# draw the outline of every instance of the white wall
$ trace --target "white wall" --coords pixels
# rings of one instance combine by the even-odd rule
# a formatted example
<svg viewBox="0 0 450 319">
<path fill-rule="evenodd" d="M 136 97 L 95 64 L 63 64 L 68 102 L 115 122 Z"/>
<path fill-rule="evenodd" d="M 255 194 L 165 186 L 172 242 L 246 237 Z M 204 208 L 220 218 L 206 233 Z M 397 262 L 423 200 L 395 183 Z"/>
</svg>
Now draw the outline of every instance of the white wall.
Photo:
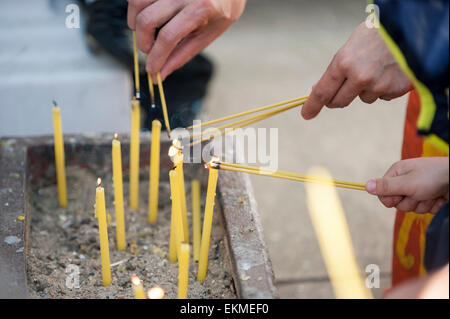
<svg viewBox="0 0 450 319">
<path fill-rule="evenodd" d="M 65 24 L 67 13 L 65 12 L 66 4 L 76 2 L 61 0 L 56 1 L 42 0 L 0 0 L 0 136 L 22 136 L 50 134 L 52 130 L 52 100 L 56 100 L 62 109 L 63 129 L 65 133 L 112 132 L 128 132 L 130 124 L 129 103 L 132 86 L 129 72 L 104 54 L 94 55 L 88 50 L 84 37 L 83 26 L 79 29 L 68 29 Z"/>
</svg>

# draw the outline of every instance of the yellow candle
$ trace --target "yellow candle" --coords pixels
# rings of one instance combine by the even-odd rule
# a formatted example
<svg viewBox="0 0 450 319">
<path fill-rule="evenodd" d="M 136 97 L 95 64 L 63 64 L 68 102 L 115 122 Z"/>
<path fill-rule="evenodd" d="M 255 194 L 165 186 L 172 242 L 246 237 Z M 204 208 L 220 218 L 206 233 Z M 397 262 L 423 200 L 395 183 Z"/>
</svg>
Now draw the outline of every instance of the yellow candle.
<svg viewBox="0 0 450 319">
<path fill-rule="evenodd" d="M 309 183 L 306 185 L 307 195 L 307 202 L 312 223 L 316 233 L 324 260 L 337 298 L 371 298 L 371 294 L 365 285 L 361 276 L 354 253 L 350 235 L 347 224 L 344 211 L 335 188 L 331 186 L 327 186 L 318 184 Z M 324 168 L 313 168 L 310 175 L 331 179 L 331 175 Z"/>
<path fill-rule="evenodd" d="M 139 135 L 140 127 L 140 102 L 134 98 L 132 101 L 132 112 L 131 135 L 130 147 L 129 178 L 129 188 L 130 204 L 130 208 L 134 210 L 138 210 L 139 206 L 139 169 L 140 139 Z"/>
<path fill-rule="evenodd" d="M 123 193 L 122 163 L 121 158 L 121 144 L 118 139 L 118 135 L 116 133 L 112 142 L 112 152 L 113 172 L 114 194 L 114 200 L 116 219 L 116 244 L 118 250 L 126 250 L 125 222 L 124 214 Z"/>
<path fill-rule="evenodd" d="M 179 194 L 179 189 L 177 183 L 177 173 L 172 169 L 169 174 L 170 184 L 171 189 L 172 209 L 172 219 L 171 226 L 173 226 L 171 229 L 171 238 L 173 239 L 172 248 L 171 250 L 169 246 L 169 257 L 173 257 L 173 252 L 175 248 L 178 256 L 179 256 L 180 246 L 184 239 L 184 233 L 181 214 L 181 208 Z M 172 250 L 172 256 L 170 255 Z M 173 262 L 173 258 L 170 260 Z"/>
<path fill-rule="evenodd" d="M 151 152 L 150 165 L 149 202 L 149 214 L 148 218 L 150 223 L 154 223 L 157 219 L 158 199 L 159 182 L 160 166 L 160 139 L 161 123 L 157 120 L 152 121 L 152 131 Z"/>
<path fill-rule="evenodd" d="M 57 182 L 58 194 L 58 201 L 60 206 L 65 207 L 67 206 L 67 195 L 66 184 L 65 163 L 65 159 L 63 137 L 62 133 L 61 120 L 60 109 L 54 101 L 53 114 L 54 136 L 54 143 L 55 161 Z"/>
<path fill-rule="evenodd" d="M 180 247 L 179 262 L 178 286 L 178 299 L 186 299 L 187 297 L 188 276 L 189 272 L 189 259 L 190 249 L 189 244 L 185 243 L 182 243 Z"/>
<path fill-rule="evenodd" d="M 132 32 L 133 42 L 133 50 L 134 66 L 135 82 L 135 86 L 137 98 L 140 98 L 140 86 L 139 67 L 139 61 L 137 45 L 136 38 L 136 32 L 134 31 Z"/>
<path fill-rule="evenodd" d="M 137 276 L 133 276 L 131 279 L 133 285 L 135 297 L 135 299 L 146 299 L 144 288 L 141 281 Z"/>
<path fill-rule="evenodd" d="M 193 180 L 191 184 L 192 208 L 192 221 L 193 243 L 193 260 L 198 262 L 199 258 L 200 252 L 201 228 L 201 215 L 200 192 L 200 182 L 197 180 Z"/>
<path fill-rule="evenodd" d="M 183 154 L 180 149 L 179 153 L 174 156 L 174 160 L 175 170 L 177 173 L 178 180 L 177 181 L 180 197 L 180 201 L 182 218 L 184 234 L 184 242 L 189 243 L 189 230 L 187 215 L 186 197 L 185 192 L 184 174 L 183 167 Z"/>
<path fill-rule="evenodd" d="M 164 120 L 169 138 L 170 138 L 171 132 L 170 126 L 168 118 L 167 106 L 166 104 L 164 91 L 162 82 L 160 74 L 158 71 L 157 76 L 158 85 L 160 96 L 163 113 Z"/>
<path fill-rule="evenodd" d="M 203 282 L 206 276 L 209 250 L 211 230 L 212 226 L 213 214 L 215 197 L 217 184 L 218 174 L 218 170 L 214 168 L 210 168 L 212 164 L 209 164 L 209 175 L 207 193 L 205 208 L 202 234 L 198 267 L 198 271 L 197 280 Z"/>
<path fill-rule="evenodd" d="M 98 222 L 100 245 L 101 258 L 102 270 L 103 286 L 108 286 L 111 282 L 110 261 L 109 250 L 108 235 L 106 215 L 104 189 L 101 185 L 101 179 L 99 178 L 97 183 L 98 185 L 96 189 L 96 201 L 95 208 Z"/>
<path fill-rule="evenodd" d="M 176 206 L 174 202 L 173 203 L 174 195 L 174 191 L 175 190 L 171 189 L 171 197 L 172 201 L 171 216 L 170 235 L 169 244 L 169 261 L 173 263 L 177 261 L 177 230 L 176 223 L 177 225 L 176 216 Z"/>
</svg>

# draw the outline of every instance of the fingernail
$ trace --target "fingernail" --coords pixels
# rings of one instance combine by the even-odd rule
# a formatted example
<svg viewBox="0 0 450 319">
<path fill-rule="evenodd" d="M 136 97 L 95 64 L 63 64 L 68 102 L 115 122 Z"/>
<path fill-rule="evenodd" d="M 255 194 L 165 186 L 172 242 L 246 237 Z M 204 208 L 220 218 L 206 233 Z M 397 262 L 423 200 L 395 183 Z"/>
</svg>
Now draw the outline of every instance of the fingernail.
<svg viewBox="0 0 450 319">
<path fill-rule="evenodd" d="M 376 187 L 376 181 L 374 180 L 369 180 L 366 185 L 366 190 L 370 193 L 375 195 Z"/>
</svg>

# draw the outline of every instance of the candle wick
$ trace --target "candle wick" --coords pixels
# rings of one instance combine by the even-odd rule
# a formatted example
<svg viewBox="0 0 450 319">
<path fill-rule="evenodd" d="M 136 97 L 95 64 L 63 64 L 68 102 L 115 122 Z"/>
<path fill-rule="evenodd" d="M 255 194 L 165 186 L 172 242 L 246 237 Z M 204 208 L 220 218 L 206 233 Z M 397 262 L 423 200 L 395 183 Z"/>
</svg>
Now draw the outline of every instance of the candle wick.
<svg viewBox="0 0 450 319">
<path fill-rule="evenodd" d="M 54 106 L 56 107 L 57 106 L 57 102 L 54 100 L 52 101 Z"/>
</svg>

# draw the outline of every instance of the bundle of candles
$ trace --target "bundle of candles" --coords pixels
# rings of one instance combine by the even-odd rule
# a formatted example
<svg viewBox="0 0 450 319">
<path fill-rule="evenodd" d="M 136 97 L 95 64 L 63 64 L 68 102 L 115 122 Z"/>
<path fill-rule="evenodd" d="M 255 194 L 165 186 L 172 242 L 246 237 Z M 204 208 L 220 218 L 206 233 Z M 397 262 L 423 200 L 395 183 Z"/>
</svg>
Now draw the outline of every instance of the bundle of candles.
<svg viewBox="0 0 450 319">
<path fill-rule="evenodd" d="M 223 162 L 214 156 L 211 161 L 204 166 L 209 169 L 209 174 L 205 208 L 203 219 L 203 229 L 201 229 L 200 181 L 192 180 L 192 252 L 193 260 L 198 262 L 197 280 L 203 282 L 206 276 L 215 198 L 219 170 L 247 173 L 295 181 L 361 190 L 365 189 L 363 184 L 334 180 L 327 176 L 312 176 L 260 168 Z M 183 149 L 180 142 L 174 139 L 168 155 L 173 159 L 174 166 L 169 173 L 172 206 L 170 226 L 169 252 L 168 257 L 171 262 L 178 262 L 178 298 L 187 298 L 189 264 L 191 249 L 189 236 L 185 186 L 183 167 Z M 190 136 L 190 145 L 201 143 L 232 130 L 258 122 L 303 104 L 308 97 L 304 96 L 232 115 L 187 128 L 193 130 L 201 126 L 208 126 L 240 117 L 246 118 L 220 126 L 214 133 L 208 129 Z M 140 90 L 137 51 L 134 32 L 133 34 L 134 46 L 136 93 L 131 103 L 131 114 L 132 120 L 130 140 L 129 205 L 132 210 L 139 209 L 139 172 Z M 126 237 L 122 177 L 121 145 L 116 133 L 112 142 L 112 152 L 114 195 L 114 203 L 116 218 L 116 241 L 118 250 L 126 250 Z M 155 119 L 152 123 L 151 156 L 150 161 L 148 203 L 148 221 L 153 224 L 157 221 L 158 199 L 158 189 L 160 173 L 160 137 L 162 124 Z M 107 219 L 105 205 L 105 191 L 99 177 L 96 190 L 95 213 L 98 223 L 103 286 L 108 286 L 111 282 Z M 54 103 L 53 113 L 54 125 L 54 143 L 59 205 L 65 207 L 67 203 L 64 150 L 60 111 L 59 107 Z M 142 282 L 137 276 L 131 278 L 136 299 L 160 299 L 164 297 L 164 289 L 155 286 L 145 294 Z M 161 77 L 158 72 L 157 77 L 165 125 L 170 138 L 170 128 Z M 148 75 L 152 107 L 155 107 L 155 102 L 152 77 Z M 321 223 L 314 223 L 317 232 L 322 234 L 325 243 L 327 236 L 322 230 Z M 351 260 L 351 249 L 345 251 Z"/>
</svg>

